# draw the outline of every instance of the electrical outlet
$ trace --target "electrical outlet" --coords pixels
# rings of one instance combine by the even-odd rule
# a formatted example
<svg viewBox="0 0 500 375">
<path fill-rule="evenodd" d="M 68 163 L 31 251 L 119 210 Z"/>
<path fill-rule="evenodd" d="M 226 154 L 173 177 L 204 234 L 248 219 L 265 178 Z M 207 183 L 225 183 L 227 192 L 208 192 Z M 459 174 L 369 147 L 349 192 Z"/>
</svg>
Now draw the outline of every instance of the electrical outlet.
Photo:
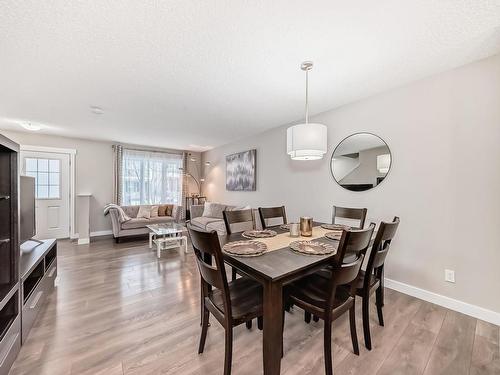
<svg viewBox="0 0 500 375">
<path fill-rule="evenodd" d="M 453 270 L 445 269 L 445 281 L 452 283 L 455 283 L 455 271 Z"/>
</svg>

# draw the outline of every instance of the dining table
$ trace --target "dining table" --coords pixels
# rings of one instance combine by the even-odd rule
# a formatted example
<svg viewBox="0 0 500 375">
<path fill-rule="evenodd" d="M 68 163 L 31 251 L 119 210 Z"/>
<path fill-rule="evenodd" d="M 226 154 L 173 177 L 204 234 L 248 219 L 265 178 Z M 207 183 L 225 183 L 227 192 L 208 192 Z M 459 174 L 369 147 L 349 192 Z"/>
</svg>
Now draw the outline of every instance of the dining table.
<svg viewBox="0 0 500 375">
<path fill-rule="evenodd" d="M 290 249 L 288 244 L 297 240 L 308 240 L 308 237 L 290 237 L 287 230 L 278 226 L 267 228 L 273 230 L 283 237 L 289 237 L 280 243 L 288 243 L 280 248 L 267 251 L 262 255 L 253 257 L 242 257 L 223 252 L 225 263 L 237 269 L 238 273 L 250 277 L 263 285 L 263 374 L 268 375 L 280 375 L 282 348 L 283 290 L 285 285 L 323 268 L 331 262 L 335 252 L 327 255 L 309 255 L 298 253 Z M 240 233 L 233 233 L 219 236 L 221 247 L 230 242 L 244 240 L 249 240 Z M 313 240 L 332 244 L 336 249 L 340 241 L 330 239 L 323 236 Z M 313 222 L 313 235 L 320 227 L 322 223 Z"/>
</svg>

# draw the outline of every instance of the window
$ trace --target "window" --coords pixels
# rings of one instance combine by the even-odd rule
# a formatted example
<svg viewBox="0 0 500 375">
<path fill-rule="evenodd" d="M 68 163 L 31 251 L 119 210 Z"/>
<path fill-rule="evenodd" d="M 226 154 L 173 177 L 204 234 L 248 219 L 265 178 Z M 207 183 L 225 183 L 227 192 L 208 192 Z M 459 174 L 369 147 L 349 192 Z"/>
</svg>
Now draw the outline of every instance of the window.
<svg viewBox="0 0 500 375">
<path fill-rule="evenodd" d="M 25 158 L 25 175 L 35 178 L 35 195 L 36 199 L 60 199 L 60 180 L 61 182 L 60 167 L 61 161 L 57 159 L 29 158 Z"/>
<path fill-rule="evenodd" d="M 180 169 L 182 166 L 182 155 L 160 152 L 139 151 L 127 149 L 123 149 L 122 160 L 122 174 L 120 179 L 122 200 L 121 204 L 128 205 L 153 204 L 165 203 L 181 205 L 182 199 L 182 172 Z"/>
</svg>

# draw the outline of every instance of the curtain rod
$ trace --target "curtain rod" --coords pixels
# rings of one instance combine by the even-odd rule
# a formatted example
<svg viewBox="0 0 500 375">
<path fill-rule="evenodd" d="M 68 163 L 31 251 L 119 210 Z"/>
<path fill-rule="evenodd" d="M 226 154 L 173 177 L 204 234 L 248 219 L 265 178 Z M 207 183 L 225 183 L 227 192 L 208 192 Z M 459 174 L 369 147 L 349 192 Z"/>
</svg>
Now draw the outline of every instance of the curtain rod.
<svg viewBox="0 0 500 375">
<path fill-rule="evenodd" d="M 123 149 L 131 150 L 136 151 L 150 152 L 163 153 L 173 153 L 177 154 L 182 155 L 185 153 L 188 153 L 188 151 L 177 150 L 167 149 L 152 148 L 148 149 L 149 148 L 130 147 L 125 145 L 119 144 L 115 144 L 111 147 L 115 148 L 119 146 Z"/>
</svg>

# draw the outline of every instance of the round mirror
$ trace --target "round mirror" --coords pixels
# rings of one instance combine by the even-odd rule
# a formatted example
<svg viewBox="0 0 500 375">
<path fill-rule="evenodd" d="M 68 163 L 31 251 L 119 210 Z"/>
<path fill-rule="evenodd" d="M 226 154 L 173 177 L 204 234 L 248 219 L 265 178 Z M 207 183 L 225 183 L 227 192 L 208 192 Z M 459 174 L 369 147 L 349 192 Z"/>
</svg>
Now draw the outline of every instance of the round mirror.
<svg viewBox="0 0 500 375">
<path fill-rule="evenodd" d="M 346 189 L 353 191 L 365 191 L 373 188 L 381 183 L 385 178 L 391 167 L 391 153 L 387 144 L 379 137 L 370 133 L 356 133 L 342 140 L 335 149 L 332 155 L 331 164 L 331 171 L 334 178 L 338 184 Z"/>
</svg>

